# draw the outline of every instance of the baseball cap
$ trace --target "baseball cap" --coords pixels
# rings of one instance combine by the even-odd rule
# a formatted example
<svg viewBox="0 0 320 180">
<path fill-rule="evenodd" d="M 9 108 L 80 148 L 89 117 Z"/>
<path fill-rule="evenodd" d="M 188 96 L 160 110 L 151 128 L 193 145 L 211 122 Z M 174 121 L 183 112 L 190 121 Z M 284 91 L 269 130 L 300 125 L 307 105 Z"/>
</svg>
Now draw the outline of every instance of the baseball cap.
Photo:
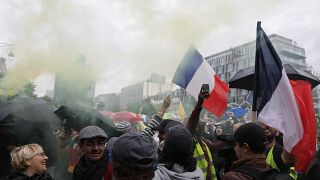
<svg viewBox="0 0 320 180">
<path fill-rule="evenodd" d="M 144 169 L 150 168 L 155 166 L 157 154 L 156 153 L 156 144 L 150 139 L 138 132 L 129 132 L 125 134 L 124 134 L 118 138 L 115 142 L 113 146 L 113 150 L 112 151 L 114 156 L 122 163 L 128 166 L 133 168 Z"/>
<path fill-rule="evenodd" d="M 189 155 L 193 153 L 193 138 L 189 130 L 185 127 L 180 125 L 175 125 L 177 126 L 170 127 L 167 133 L 166 134 L 166 138 L 164 144 L 164 150 L 171 154 L 177 154 L 181 155 L 181 154 L 185 155 Z"/>
<path fill-rule="evenodd" d="M 110 151 L 111 153 L 114 144 L 118 138 L 119 137 L 113 137 L 108 140 L 106 150 Z"/>
<path fill-rule="evenodd" d="M 79 136 L 79 140 L 85 139 L 89 139 L 97 137 L 107 138 L 105 139 L 109 138 L 108 137 L 104 131 L 100 127 L 96 126 L 89 126 L 84 128 L 80 131 Z"/>
<path fill-rule="evenodd" d="M 264 132 L 263 128 L 261 128 L 258 124 L 254 123 L 248 123 L 244 124 L 237 129 L 234 134 L 226 137 L 225 136 L 225 140 L 229 142 L 233 142 L 235 141 L 241 143 L 246 143 L 251 147 L 259 146 L 263 145 L 267 143 L 267 139 Z"/>
<path fill-rule="evenodd" d="M 160 132 L 164 132 L 166 125 L 170 122 L 174 121 L 175 120 L 167 119 L 163 119 L 159 125 L 155 127 L 152 128 L 152 129 Z"/>
<path fill-rule="evenodd" d="M 160 132 L 164 132 L 166 134 L 168 132 L 169 128 L 177 125 L 182 125 L 183 127 L 183 124 L 181 122 L 169 119 L 166 119 L 162 121 L 159 126 L 157 126 L 154 128 L 153 129 L 158 131 Z"/>
<path fill-rule="evenodd" d="M 177 121 L 171 121 L 168 123 L 167 124 L 164 129 L 164 133 L 167 134 L 167 133 L 171 127 L 179 125 L 180 126 L 184 126 L 181 122 Z"/>
</svg>

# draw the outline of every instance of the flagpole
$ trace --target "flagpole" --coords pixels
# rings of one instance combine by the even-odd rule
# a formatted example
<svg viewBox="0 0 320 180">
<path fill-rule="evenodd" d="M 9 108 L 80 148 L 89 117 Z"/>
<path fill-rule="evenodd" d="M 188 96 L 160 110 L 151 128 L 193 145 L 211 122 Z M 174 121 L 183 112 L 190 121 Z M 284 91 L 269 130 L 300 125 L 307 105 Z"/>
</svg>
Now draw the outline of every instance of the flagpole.
<svg viewBox="0 0 320 180">
<path fill-rule="evenodd" d="M 257 93 L 259 92 L 258 85 L 257 80 L 258 82 L 259 68 L 259 48 L 260 50 L 259 43 L 259 32 L 261 28 L 261 21 L 258 21 L 257 23 L 256 46 L 255 63 L 255 71 L 254 76 L 253 97 L 252 114 L 252 122 L 256 122 L 257 120 Z"/>
<path fill-rule="evenodd" d="M 252 115 L 251 119 L 254 124 L 257 120 L 257 111 L 252 111 L 252 112 L 251 116 Z"/>
</svg>

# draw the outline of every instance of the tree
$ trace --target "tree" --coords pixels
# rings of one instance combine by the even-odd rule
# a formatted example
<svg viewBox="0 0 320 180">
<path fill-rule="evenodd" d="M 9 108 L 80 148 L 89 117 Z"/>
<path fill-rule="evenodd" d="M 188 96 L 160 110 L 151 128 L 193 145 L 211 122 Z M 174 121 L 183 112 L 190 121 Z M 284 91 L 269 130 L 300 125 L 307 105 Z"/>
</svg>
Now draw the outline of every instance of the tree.
<svg viewBox="0 0 320 180">
<path fill-rule="evenodd" d="M 115 104 L 111 106 L 109 106 L 107 110 L 114 112 L 119 112 L 120 110 L 120 105 L 115 105 Z"/>
<path fill-rule="evenodd" d="M 131 112 L 138 113 L 140 108 L 142 107 L 143 109 L 142 114 L 145 114 L 150 117 L 156 112 L 155 108 L 151 103 L 150 98 L 148 98 L 141 100 L 141 101 L 129 104 L 127 110 Z"/>
<path fill-rule="evenodd" d="M 139 108 L 141 107 L 140 102 L 133 102 L 135 103 L 130 103 L 127 108 L 127 111 L 131 112 L 138 113 Z"/>
<path fill-rule="evenodd" d="M 30 82 L 25 85 L 24 86 L 20 93 L 21 94 L 31 97 L 35 97 L 38 95 L 34 94 L 36 86 L 33 82 Z"/>
<path fill-rule="evenodd" d="M 49 96 L 45 95 L 42 97 L 40 98 L 42 99 L 48 102 L 48 103 L 52 103 L 52 100 Z"/>
</svg>

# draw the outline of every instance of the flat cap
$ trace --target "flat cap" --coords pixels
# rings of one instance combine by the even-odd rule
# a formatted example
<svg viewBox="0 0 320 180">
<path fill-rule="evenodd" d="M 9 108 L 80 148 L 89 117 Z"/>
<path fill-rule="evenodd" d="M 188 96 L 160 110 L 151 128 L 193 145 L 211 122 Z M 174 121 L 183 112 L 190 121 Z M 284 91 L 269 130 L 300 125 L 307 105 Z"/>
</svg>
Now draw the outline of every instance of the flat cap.
<svg viewBox="0 0 320 180">
<path fill-rule="evenodd" d="M 84 128 L 80 131 L 79 136 L 79 140 L 85 139 L 89 139 L 97 137 L 107 138 L 105 139 L 109 138 L 108 137 L 104 131 L 104 130 L 97 126 L 89 126 Z"/>
</svg>

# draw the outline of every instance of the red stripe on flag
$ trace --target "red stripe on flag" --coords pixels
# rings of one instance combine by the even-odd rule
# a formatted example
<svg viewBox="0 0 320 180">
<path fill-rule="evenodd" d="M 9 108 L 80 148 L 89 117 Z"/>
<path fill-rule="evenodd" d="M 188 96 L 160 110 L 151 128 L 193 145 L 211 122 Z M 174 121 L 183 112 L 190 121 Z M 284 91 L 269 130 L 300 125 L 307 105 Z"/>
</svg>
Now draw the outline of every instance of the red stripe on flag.
<svg viewBox="0 0 320 180">
<path fill-rule="evenodd" d="M 204 107 L 209 111 L 215 115 L 219 117 L 223 115 L 227 106 L 227 93 L 229 92 L 229 88 L 227 84 L 220 80 L 219 76 L 215 74 L 214 79 L 215 84 L 214 88 L 211 93 L 209 98 L 208 99 L 204 101 L 203 107 Z"/>
<path fill-rule="evenodd" d="M 295 163 L 295 170 L 299 172 L 306 172 L 307 169 L 314 156 L 316 148 L 316 122 L 314 109 L 312 97 L 312 91 L 310 82 L 299 80 L 294 81 L 290 80 L 290 83 L 292 87 L 295 97 L 297 101 L 300 112 L 301 119 L 303 127 L 303 136 L 301 140 L 294 147 L 290 153 L 295 157 L 296 162 Z"/>
</svg>

